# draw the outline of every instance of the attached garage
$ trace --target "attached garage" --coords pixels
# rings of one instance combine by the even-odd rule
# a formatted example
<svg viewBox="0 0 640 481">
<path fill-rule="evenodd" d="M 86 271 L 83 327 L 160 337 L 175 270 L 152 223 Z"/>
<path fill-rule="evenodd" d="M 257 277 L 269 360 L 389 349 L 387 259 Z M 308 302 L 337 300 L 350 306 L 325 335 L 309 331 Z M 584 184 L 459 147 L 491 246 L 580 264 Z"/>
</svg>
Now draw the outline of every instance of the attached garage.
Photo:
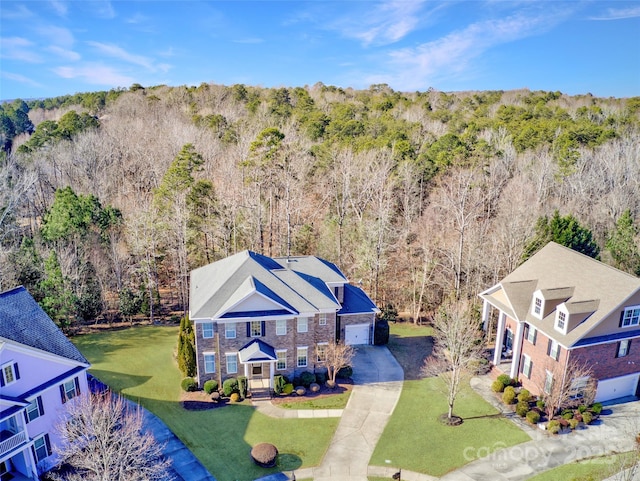
<svg viewBox="0 0 640 481">
<path fill-rule="evenodd" d="M 363 324 L 345 325 L 345 343 L 348 345 L 355 345 L 370 344 L 370 328 L 371 324 L 367 323 Z"/>
<path fill-rule="evenodd" d="M 609 401 L 610 400 L 627 396 L 635 396 L 637 391 L 640 373 L 635 373 L 629 375 L 621 376 L 614 378 L 602 380 L 598 382 L 595 400 L 597 402 Z"/>
</svg>

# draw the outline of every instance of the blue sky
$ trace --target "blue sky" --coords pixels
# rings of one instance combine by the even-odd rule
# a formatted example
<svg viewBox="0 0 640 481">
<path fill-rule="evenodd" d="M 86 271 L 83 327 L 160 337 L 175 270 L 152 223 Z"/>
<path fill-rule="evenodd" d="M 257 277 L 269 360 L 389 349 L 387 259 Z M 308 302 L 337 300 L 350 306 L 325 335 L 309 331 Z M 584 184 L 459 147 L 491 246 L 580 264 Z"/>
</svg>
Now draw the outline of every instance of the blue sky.
<svg viewBox="0 0 640 481">
<path fill-rule="evenodd" d="M 445 91 L 527 88 L 620 97 L 640 95 L 640 1 L 484 1 L 354 0 L 332 1 L 156 1 L 100 0 L 66 1 L 2 0 L 0 7 L 0 98 L 40 98 L 142 84 L 195 85 L 206 82 L 228 85 L 239 83 L 268 87 L 313 85 L 318 82 L 344 87 L 365 88 L 374 83 L 385 83 L 400 91 L 426 90 L 430 87 Z"/>
</svg>

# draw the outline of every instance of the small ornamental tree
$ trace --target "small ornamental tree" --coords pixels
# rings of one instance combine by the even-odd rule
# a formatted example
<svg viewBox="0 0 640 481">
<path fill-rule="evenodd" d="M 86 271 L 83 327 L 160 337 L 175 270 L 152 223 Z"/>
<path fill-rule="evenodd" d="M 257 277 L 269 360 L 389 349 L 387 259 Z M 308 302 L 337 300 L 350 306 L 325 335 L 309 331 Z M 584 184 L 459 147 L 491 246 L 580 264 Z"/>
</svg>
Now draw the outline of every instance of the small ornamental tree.
<svg viewBox="0 0 640 481">
<path fill-rule="evenodd" d="M 328 380 L 334 385 L 335 385 L 337 374 L 339 370 L 350 365 L 355 352 L 351 346 L 340 342 L 332 342 L 324 346 L 322 354 L 324 358 L 324 363 L 328 371 Z"/>
<path fill-rule="evenodd" d="M 179 368 L 185 377 L 194 377 L 196 373 L 195 337 L 192 323 L 186 315 L 181 320 L 178 343 L 178 364 Z"/>
<path fill-rule="evenodd" d="M 54 451 L 59 458 L 61 464 L 68 464 L 72 469 L 53 474 L 54 478 L 60 481 L 99 481 L 108 480 L 131 481 L 155 481 L 172 479 L 168 472 L 170 463 L 162 454 L 163 446 L 157 442 L 151 433 L 143 430 L 143 420 L 141 408 L 130 407 L 120 396 L 113 397 L 109 394 L 82 396 L 67 404 L 67 415 L 56 427 L 62 442 L 55 446 Z"/>
</svg>

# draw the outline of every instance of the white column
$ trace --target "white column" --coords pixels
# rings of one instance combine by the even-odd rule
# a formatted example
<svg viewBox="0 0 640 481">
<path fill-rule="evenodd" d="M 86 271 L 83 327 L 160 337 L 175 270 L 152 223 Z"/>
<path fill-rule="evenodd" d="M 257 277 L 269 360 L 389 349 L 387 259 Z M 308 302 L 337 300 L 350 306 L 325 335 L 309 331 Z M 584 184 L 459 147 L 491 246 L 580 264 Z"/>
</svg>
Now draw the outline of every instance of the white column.
<svg viewBox="0 0 640 481">
<path fill-rule="evenodd" d="M 269 386 L 272 390 L 274 387 L 274 382 L 275 366 L 275 362 L 271 362 L 269 363 L 270 369 L 270 375 Z"/>
<path fill-rule="evenodd" d="M 487 330 L 490 311 L 490 309 L 491 305 L 486 301 L 488 300 L 484 300 L 483 305 L 482 317 L 483 325 L 483 329 L 486 333 Z"/>
<path fill-rule="evenodd" d="M 500 312 L 497 328 L 494 356 L 493 365 L 498 366 L 500 362 L 502 350 L 505 331 L 506 319 L 506 315 L 504 312 Z"/>
<path fill-rule="evenodd" d="M 243 364 L 244 368 L 244 376 L 248 378 L 246 379 L 249 379 L 249 363 L 245 363 Z"/>
<path fill-rule="evenodd" d="M 524 322 L 518 322 L 517 324 L 514 342 L 511 368 L 510 377 L 514 379 L 517 379 L 519 368 L 520 358 L 522 349 L 524 326 Z"/>
</svg>

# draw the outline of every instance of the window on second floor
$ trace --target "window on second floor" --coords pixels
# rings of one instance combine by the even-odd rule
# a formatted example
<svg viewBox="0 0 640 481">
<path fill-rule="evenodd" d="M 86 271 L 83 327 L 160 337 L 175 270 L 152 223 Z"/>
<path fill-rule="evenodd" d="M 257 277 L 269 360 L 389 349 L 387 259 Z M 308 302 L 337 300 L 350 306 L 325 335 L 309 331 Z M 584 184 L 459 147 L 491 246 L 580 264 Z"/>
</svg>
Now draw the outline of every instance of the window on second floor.
<svg viewBox="0 0 640 481">
<path fill-rule="evenodd" d="M 213 334 L 214 330 L 212 321 L 207 323 L 202 323 L 202 328 L 203 338 L 213 338 Z"/>
<path fill-rule="evenodd" d="M 249 327 L 248 331 L 249 336 L 247 337 L 260 337 L 264 335 L 263 328 L 263 321 L 250 321 L 249 323 Z"/>
<path fill-rule="evenodd" d="M 225 338 L 228 339 L 235 339 L 237 334 L 236 329 L 236 323 L 229 323 L 225 324 Z"/>
<path fill-rule="evenodd" d="M 79 378 L 75 376 L 75 378 L 65 382 L 59 386 L 60 390 L 62 404 L 66 402 L 80 394 L 80 389 Z"/>
<path fill-rule="evenodd" d="M 287 320 L 285 319 L 280 319 L 276 320 L 276 335 L 280 336 L 288 334 L 287 333 Z"/>
<path fill-rule="evenodd" d="M 626 308 L 623 312 L 621 318 L 620 327 L 624 327 L 637 326 L 640 324 L 640 306 L 631 306 L 633 307 Z"/>
<path fill-rule="evenodd" d="M 26 409 L 25 414 L 25 419 L 27 423 L 32 421 L 36 419 L 44 414 L 44 410 L 42 400 L 43 399 L 39 396 L 32 401 Z"/>
<path fill-rule="evenodd" d="M 3 365 L 1 369 L 2 370 L 0 378 L 0 386 L 4 387 L 13 383 L 20 379 L 20 375 L 17 363 L 12 362 Z"/>
<path fill-rule="evenodd" d="M 537 330 L 536 328 L 530 325 L 528 325 L 526 333 L 526 337 L 527 341 L 534 345 L 536 344 Z"/>
<path fill-rule="evenodd" d="M 297 332 L 302 333 L 304 333 L 308 332 L 308 318 L 306 317 L 301 317 L 297 318 Z"/>
<path fill-rule="evenodd" d="M 547 354 L 553 359 L 557 361 L 559 359 L 560 353 L 561 348 L 557 341 L 550 339 L 548 345 L 548 350 Z"/>
<path fill-rule="evenodd" d="M 327 314 L 320 314 L 319 317 L 319 325 L 326 325 L 327 323 Z"/>
<path fill-rule="evenodd" d="M 618 341 L 617 348 L 616 358 L 622 357 L 624 357 L 628 355 L 631 344 L 631 340 L 627 339 L 627 340 Z"/>
</svg>

